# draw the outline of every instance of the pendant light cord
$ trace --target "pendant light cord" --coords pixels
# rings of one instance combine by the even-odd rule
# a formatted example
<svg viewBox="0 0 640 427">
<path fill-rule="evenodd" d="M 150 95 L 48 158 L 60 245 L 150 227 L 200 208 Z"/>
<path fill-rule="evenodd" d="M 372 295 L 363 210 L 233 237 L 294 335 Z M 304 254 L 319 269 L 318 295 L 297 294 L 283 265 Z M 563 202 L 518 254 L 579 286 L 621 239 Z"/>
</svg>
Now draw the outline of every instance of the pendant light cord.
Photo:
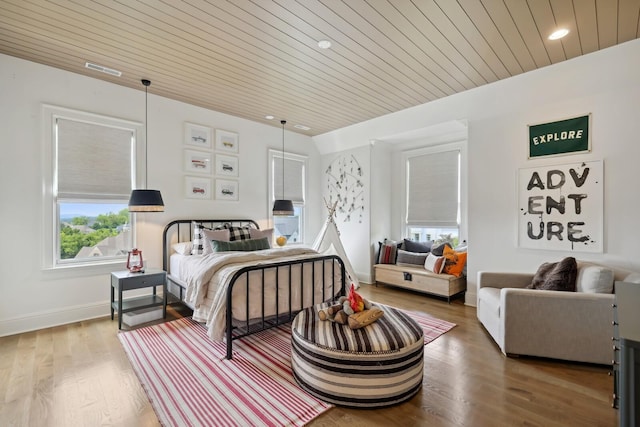
<svg viewBox="0 0 640 427">
<path fill-rule="evenodd" d="M 149 187 L 148 186 L 148 85 L 145 85 L 145 188 Z"/>
<path fill-rule="evenodd" d="M 284 146 L 285 140 L 284 136 L 286 120 L 281 120 L 282 128 L 282 180 L 283 184 L 282 191 L 282 197 L 283 201 L 285 198 L 285 183 L 284 166 L 285 162 L 284 153 Z"/>
<path fill-rule="evenodd" d="M 142 83 L 145 87 L 145 180 L 144 189 L 148 188 L 148 133 L 147 135 L 148 129 L 148 87 L 151 83 L 150 80 L 144 79 L 143 78 Z"/>
</svg>

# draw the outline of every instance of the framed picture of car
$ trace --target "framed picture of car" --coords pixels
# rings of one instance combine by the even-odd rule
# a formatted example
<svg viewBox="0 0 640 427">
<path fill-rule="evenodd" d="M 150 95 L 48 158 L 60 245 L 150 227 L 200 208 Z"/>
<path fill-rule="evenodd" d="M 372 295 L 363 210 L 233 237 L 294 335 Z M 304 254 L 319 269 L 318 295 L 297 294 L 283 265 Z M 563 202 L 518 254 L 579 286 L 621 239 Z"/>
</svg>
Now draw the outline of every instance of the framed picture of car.
<svg viewBox="0 0 640 427">
<path fill-rule="evenodd" d="M 191 123 L 185 122 L 184 131 L 185 131 L 184 138 L 184 143 L 188 145 L 193 145 L 205 149 L 211 149 L 212 129 L 208 127 Z"/>
<path fill-rule="evenodd" d="M 190 176 L 185 176 L 185 197 L 195 199 L 211 199 L 212 180 L 209 178 Z"/>
<path fill-rule="evenodd" d="M 237 177 L 239 176 L 238 165 L 238 156 L 229 156 L 220 154 L 216 154 L 215 159 L 215 174 L 223 176 Z"/>
<path fill-rule="evenodd" d="M 239 200 L 238 193 L 238 181 L 232 180 L 216 179 L 215 186 L 216 184 L 215 200 L 222 200 L 235 201 Z"/>
<path fill-rule="evenodd" d="M 207 152 L 200 151 L 194 150 L 184 150 L 184 167 L 186 172 L 193 173 L 200 173 L 210 175 L 212 170 L 212 154 Z"/>
<path fill-rule="evenodd" d="M 238 134 L 236 133 L 218 129 L 215 130 L 216 137 L 215 150 L 220 151 L 234 153 L 239 153 L 239 141 Z"/>
</svg>

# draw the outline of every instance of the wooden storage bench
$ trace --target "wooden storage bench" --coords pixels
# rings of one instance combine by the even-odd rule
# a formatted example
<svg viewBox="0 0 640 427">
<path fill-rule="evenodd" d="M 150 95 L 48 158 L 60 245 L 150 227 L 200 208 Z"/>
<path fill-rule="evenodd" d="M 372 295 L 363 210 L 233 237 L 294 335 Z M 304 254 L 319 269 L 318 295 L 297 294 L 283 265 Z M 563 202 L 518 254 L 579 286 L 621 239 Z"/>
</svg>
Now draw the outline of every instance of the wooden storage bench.
<svg viewBox="0 0 640 427">
<path fill-rule="evenodd" d="M 375 273 L 375 281 L 447 298 L 448 303 L 454 297 L 463 295 L 466 290 L 466 278 L 445 274 L 438 274 L 432 273 L 417 265 L 397 263 L 399 264 L 378 264 L 374 265 Z"/>
</svg>

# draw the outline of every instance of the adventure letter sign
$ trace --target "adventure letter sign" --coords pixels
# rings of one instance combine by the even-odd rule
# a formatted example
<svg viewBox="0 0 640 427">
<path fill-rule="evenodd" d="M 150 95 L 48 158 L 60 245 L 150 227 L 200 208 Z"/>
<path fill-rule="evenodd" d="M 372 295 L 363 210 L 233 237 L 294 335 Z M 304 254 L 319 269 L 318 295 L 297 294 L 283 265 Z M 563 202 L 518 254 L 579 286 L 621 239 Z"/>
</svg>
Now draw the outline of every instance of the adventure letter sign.
<svg viewBox="0 0 640 427">
<path fill-rule="evenodd" d="M 583 116 L 549 123 L 534 125 L 529 125 L 529 158 L 569 153 L 581 152 L 590 150 L 589 127 L 590 115 Z"/>
<path fill-rule="evenodd" d="M 535 249 L 589 252 L 599 253 L 603 251 L 603 161 L 590 161 L 571 164 L 520 169 L 518 183 L 519 212 L 518 227 L 518 242 L 520 247 Z"/>
</svg>

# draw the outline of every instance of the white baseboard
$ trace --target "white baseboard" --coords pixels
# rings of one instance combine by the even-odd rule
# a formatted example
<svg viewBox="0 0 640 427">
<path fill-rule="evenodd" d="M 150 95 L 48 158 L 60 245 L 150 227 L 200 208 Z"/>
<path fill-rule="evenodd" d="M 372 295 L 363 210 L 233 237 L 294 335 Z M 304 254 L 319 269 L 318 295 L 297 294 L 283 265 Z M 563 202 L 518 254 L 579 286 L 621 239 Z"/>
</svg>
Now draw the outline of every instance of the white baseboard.
<svg viewBox="0 0 640 427">
<path fill-rule="evenodd" d="M 475 292 L 471 294 L 468 290 L 465 294 L 465 305 L 469 306 L 476 307 L 477 303 L 477 295 Z"/>
<path fill-rule="evenodd" d="M 103 302 L 79 306 L 66 307 L 58 310 L 43 311 L 9 319 L 4 319 L 0 320 L 0 337 L 22 333 L 76 322 L 110 315 L 110 304 L 108 300 Z"/>
<path fill-rule="evenodd" d="M 372 283 L 372 275 L 370 274 L 365 274 L 358 272 L 356 272 L 356 275 L 359 281 L 363 283 L 370 284 Z"/>
</svg>

